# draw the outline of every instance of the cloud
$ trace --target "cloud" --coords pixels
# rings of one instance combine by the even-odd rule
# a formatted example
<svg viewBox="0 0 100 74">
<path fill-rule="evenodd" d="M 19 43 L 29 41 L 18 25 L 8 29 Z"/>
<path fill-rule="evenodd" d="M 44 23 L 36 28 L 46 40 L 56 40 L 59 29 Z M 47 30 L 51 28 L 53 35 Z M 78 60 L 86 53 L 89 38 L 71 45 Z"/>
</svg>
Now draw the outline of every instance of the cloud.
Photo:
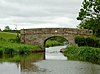
<svg viewBox="0 0 100 74">
<path fill-rule="evenodd" d="M 18 24 L 16 25 L 25 27 L 27 25 L 28 28 L 31 25 L 37 27 L 41 27 L 42 25 L 46 27 L 51 27 L 55 26 L 51 24 L 55 24 L 56 27 L 76 27 L 75 24 L 76 26 L 79 22 L 76 19 L 77 16 L 81 5 L 82 0 L 0 0 L 0 25 L 5 25 Z M 43 25 L 44 24 L 46 25 Z"/>
</svg>

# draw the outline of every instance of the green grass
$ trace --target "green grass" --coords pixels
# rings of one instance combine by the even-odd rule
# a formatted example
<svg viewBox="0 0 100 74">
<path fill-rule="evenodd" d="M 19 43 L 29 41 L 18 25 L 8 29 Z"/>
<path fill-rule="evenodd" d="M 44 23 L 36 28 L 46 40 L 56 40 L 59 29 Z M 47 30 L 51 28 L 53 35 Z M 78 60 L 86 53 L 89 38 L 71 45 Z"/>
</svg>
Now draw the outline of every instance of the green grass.
<svg viewBox="0 0 100 74">
<path fill-rule="evenodd" d="M 69 47 L 65 49 L 64 54 L 67 58 L 68 57 L 69 60 L 76 60 L 85 61 L 97 64 L 100 64 L 100 48 L 89 47 L 85 46 L 81 47 L 75 46 L 69 46 Z"/>
<path fill-rule="evenodd" d="M 64 43 L 61 43 L 55 40 L 51 41 L 52 40 L 47 40 L 45 46 L 47 47 L 49 47 L 61 45 Z"/>
<path fill-rule="evenodd" d="M 1 54 L 0 55 L 3 54 L 1 55 L 6 54 L 27 54 L 34 50 L 37 50 L 41 48 L 37 45 L 30 45 L 26 44 L 18 43 L 16 41 L 13 42 L 8 40 L 15 39 L 16 40 L 17 35 L 16 37 L 17 34 L 15 33 L 4 32 L 0 32 L 0 52 Z"/>
<path fill-rule="evenodd" d="M 45 47 L 49 47 L 56 46 L 64 45 L 65 44 L 63 43 L 68 41 L 64 38 L 59 36 L 55 36 L 51 37 L 46 40 Z"/>
<path fill-rule="evenodd" d="M 11 39 L 15 39 L 17 34 L 16 33 L 4 32 L 0 32 L 0 38 L 2 38 L 6 41 L 9 41 Z"/>
<path fill-rule="evenodd" d="M 15 43 L 5 42 L 0 42 L 0 49 L 3 48 L 1 49 L 6 48 L 10 48 L 15 50 L 19 50 L 24 48 L 25 49 L 32 50 L 35 49 L 33 50 L 39 49 L 39 46 L 37 45 L 32 45 L 19 43 Z"/>
</svg>

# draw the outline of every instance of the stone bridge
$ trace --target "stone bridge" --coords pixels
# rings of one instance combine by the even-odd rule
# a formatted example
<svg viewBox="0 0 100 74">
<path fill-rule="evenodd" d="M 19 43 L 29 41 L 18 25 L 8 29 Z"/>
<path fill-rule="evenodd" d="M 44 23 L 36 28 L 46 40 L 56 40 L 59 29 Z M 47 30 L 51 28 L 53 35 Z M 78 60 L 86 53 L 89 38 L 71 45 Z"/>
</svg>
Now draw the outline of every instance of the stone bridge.
<svg viewBox="0 0 100 74">
<path fill-rule="evenodd" d="M 69 43 L 75 43 L 74 37 L 77 35 L 88 36 L 90 35 L 89 31 L 85 29 L 81 29 L 71 28 L 36 28 L 32 29 L 22 29 L 21 32 L 21 42 L 29 44 L 34 44 L 32 45 L 36 44 L 40 45 L 43 49 L 46 41 L 47 39 L 48 41 L 48 38 L 55 36 L 59 36 L 64 38 L 68 40 Z"/>
</svg>

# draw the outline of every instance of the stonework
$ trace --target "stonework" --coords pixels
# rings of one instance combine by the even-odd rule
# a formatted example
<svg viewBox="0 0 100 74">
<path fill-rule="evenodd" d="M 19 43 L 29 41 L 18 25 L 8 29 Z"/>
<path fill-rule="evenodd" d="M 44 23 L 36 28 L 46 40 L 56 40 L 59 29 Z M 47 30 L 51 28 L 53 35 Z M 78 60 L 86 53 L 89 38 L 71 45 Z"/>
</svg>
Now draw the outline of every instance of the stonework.
<svg viewBox="0 0 100 74">
<path fill-rule="evenodd" d="M 44 47 L 44 45 L 47 39 L 54 36 L 60 36 L 68 40 L 70 44 L 71 43 L 75 43 L 74 37 L 77 35 L 85 36 L 89 36 L 90 34 L 88 30 L 84 29 L 69 28 L 36 28 L 34 29 L 22 29 L 21 32 L 21 42 L 29 44 L 34 44 L 32 45 L 36 44 L 40 45 L 43 49 Z"/>
</svg>

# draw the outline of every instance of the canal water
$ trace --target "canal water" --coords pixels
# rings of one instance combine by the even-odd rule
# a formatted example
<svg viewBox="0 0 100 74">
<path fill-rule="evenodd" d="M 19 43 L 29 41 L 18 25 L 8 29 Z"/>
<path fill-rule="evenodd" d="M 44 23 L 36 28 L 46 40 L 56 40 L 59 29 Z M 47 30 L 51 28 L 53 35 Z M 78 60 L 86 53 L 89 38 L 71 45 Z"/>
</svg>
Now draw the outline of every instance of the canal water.
<svg viewBox="0 0 100 74">
<path fill-rule="evenodd" d="M 100 74 L 100 65 L 98 65 L 86 62 L 76 61 L 70 61 L 65 57 L 64 56 L 61 52 L 60 54 L 60 49 L 67 47 L 65 46 L 55 46 L 57 47 L 52 47 L 46 48 L 46 51 L 44 56 L 44 53 L 33 54 L 30 56 L 31 55 L 27 56 L 21 56 L 19 60 L 18 56 L 12 58 L 13 60 L 13 61 L 10 59 L 8 59 L 8 62 L 4 60 L 1 61 L 0 66 L 0 74 Z M 43 59 L 44 57 L 45 56 L 45 59 Z M 18 60 L 15 60 L 16 59 Z"/>
</svg>

